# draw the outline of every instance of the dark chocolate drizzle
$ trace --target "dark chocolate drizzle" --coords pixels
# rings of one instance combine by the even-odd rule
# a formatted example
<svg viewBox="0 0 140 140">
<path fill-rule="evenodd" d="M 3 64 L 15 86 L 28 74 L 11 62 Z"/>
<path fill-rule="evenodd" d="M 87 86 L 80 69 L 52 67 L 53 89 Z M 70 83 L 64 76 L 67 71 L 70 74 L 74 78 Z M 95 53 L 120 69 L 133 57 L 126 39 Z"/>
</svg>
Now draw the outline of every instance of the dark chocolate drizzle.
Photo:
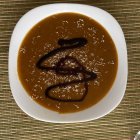
<svg viewBox="0 0 140 140">
<path fill-rule="evenodd" d="M 73 80 L 69 82 L 60 83 L 58 84 L 52 85 L 47 88 L 45 92 L 46 97 L 47 97 L 53 100 L 64 102 L 78 102 L 83 101 L 88 92 L 88 81 L 89 81 L 93 80 L 97 78 L 97 74 L 96 74 L 93 72 L 86 70 L 86 68 L 75 58 L 71 56 L 68 56 L 68 55 L 60 59 L 55 65 L 56 66 L 50 67 L 44 66 L 42 65 L 44 61 L 60 52 L 62 52 L 66 50 L 78 48 L 83 47 L 87 44 L 87 39 L 85 38 L 74 38 L 72 39 L 59 39 L 58 42 L 58 44 L 62 47 L 58 48 L 57 48 L 46 54 L 40 58 L 36 65 L 36 67 L 42 70 L 47 72 L 48 71 L 53 70 L 56 74 L 63 75 L 70 75 L 77 76 L 78 74 L 82 74 L 82 78 L 78 80 Z M 78 83 L 83 83 L 85 88 L 83 96 L 79 99 L 59 99 L 55 97 L 51 96 L 49 92 L 53 89 L 58 88 L 58 87 L 61 88 L 74 84 L 80 84 Z M 76 65 L 76 67 L 74 68 L 68 67 L 64 67 L 65 62 L 67 61 L 69 60 L 73 61 Z"/>
</svg>

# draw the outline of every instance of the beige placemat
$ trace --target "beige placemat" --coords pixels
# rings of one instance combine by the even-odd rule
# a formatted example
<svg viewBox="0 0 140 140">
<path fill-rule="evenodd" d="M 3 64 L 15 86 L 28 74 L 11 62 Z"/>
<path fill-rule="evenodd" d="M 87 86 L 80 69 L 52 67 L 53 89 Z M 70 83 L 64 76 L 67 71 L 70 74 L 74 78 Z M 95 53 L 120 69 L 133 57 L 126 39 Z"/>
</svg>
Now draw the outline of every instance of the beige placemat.
<svg viewBox="0 0 140 140">
<path fill-rule="evenodd" d="M 140 0 L 71 0 L 67 1 L 55 0 L 0 0 L 0 140 L 65 140 L 113 140 L 111 139 L 120 140 L 128 140 L 132 139 L 137 131 L 140 130 Z M 113 15 L 118 21 L 121 25 L 126 37 L 128 54 L 129 66 L 129 72 L 127 88 L 125 96 L 122 102 L 113 112 L 106 116 L 100 119 L 93 121 L 83 123 L 73 124 L 56 124 L 41 122 L 33 119 L 22 112 L 16 104 L 12 96 L 9 85 L 8 78 L 8 58 L 9 42 L 13 28 L 20 17 L 29 10 L 37 6 L 49 3 L 54 3 L 56 2 L 72 2 L 83 3 L 92 5 L 97 6 L 107 11 Z"/>
</svg>

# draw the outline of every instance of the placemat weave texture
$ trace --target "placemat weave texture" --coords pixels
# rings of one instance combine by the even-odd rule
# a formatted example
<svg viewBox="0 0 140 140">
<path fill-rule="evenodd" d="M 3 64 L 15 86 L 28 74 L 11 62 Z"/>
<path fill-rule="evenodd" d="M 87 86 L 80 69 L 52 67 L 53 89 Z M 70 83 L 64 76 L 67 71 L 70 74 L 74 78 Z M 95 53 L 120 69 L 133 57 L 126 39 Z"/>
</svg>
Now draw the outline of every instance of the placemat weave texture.
<svg viewBox="0 0 140 140">
<path fill-rule="evenodd" d="M 132 140 L 134 136 L 140 129 L 140 0 L 69 0 L 65 1 L 59 0 L 0 0 L 0 140 Z M 53 3 L 58 2 L 67 2 L 80 3 L 92 5 L 96 6 L 105 10 L 112 14 L 116 18 L 120 24 L 124 32 L 126 38 L 128 54 L 129 71 L 127 87 L 125 95 L 120 105 L 112 112 L 106 116 L 100 119 L 88 122 L 83 123 L 69 124 L 57 124 L 41 122 L 34 119 L 28 116 L 23 112 L 20 109 L 16 104 L 12 96 L 9 85 L 8 76 L 8 61 L 9 43 L 12 32 L 15 25 L 21 16 L 31 9 L 44 4 Z"/>
</svg>

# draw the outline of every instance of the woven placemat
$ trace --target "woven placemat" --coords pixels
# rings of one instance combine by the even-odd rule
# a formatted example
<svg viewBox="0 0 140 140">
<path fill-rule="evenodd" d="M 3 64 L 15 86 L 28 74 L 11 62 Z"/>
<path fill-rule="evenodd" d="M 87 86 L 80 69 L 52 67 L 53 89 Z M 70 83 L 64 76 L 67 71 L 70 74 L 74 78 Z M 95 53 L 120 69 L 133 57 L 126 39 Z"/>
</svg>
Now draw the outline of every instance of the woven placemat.
<svg viewBox="0 0 140 140">
<path fill-rule="evenodd" d="M 54 0 L 0 0 L 0 140 L 113 140 L 111 139 L 119 140 L 128 140 L 132 139 L 138 130 L 140 130 L 140 0 L 72 0 L 68 1 Z M 57 2 L 71 2 L 82 3 L 97 6 L 107 11 L 113 15 L 118 21 L 122 27 L 126 37 L 128 54 L 129 67 L 129 71 L 128 82 L 125 96 L 123 100 L 119 106 L 112 112 L 106 116 L 100 119 L 88 122 L 83 123 L 71 124 L 57 124 L 47 123 L 35 120 L 23 113 L 16 104 L 12 96 L 9 85 L 8 76 L 8 61 L 9 41 L 14 27 L 19 18 L 29 10 L 33 8 L 45 4 L 50 3 L 54 3 Z"/>
</svg>

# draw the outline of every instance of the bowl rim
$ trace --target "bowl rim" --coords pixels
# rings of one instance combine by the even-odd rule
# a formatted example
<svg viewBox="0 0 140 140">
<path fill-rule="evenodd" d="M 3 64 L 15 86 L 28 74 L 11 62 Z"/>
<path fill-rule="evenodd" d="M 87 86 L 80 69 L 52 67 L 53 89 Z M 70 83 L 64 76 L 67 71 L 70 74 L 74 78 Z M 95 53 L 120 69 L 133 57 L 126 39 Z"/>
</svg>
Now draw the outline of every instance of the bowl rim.
<svg viewBox="0 0 140 140">
<path fill-rule="evenodd" d="M 47 122 L 60 123 L 68 123 L 83 122 L 97 119 L 102 117 L 106 115 L 116 108 L 118 106 L 122 99 L 124 95 L 126 87 L 127 82 L 128 70 L 128 66 L 127 53 L 126 44 L 123 32 L 119 24 L 114 17 L 107 12 L 101 9 L 94 6 L 84 5 L 84 4 L 62 3 L 58 3 L 56 4 L 49 4 L 37 7 L 31 10 L 21 17 L 17 24 L 16 25 L 13 32 L 10 43 L 9 55 L 8 66 L 9 80 L 12 93 L 15 100 L 18 106 L 27 114 L 35 119 Z M 26 92 L 22 86 L 17 76 L 17 55 L 21 42 L 24 38 L 26 34 L 25 35 L 25 30 L 26 30 L 26 33 L 36 24 L 43 19 L 51 15 L 53 15 L 59 13 L 63 13 L 66 12 L 70 12 L 79 13 L 88 16 L 96 21 L 100 24 L 105 28 L 112 38 L 117 50 L 118 44 L 122 47 L 123 53 L 117 51 L 118 53 L 118 69 L 116 77 L 112 87 L 107 95 L 102 99 L 95 105 L 94 106 L 76 113 L 60 114 L 53 111 L 51 111 L 45 108 L 52 116 L 49 116 L 49 113 L 45 118 L 44 110 L 42 106 L 38 104 L 36 107 L 38 108 L 37 112 L 42 108 L 42 112 L 38 115 L 34 110 L 33 113 L 31 109 L 37 109 L 35 107 L 31 107 L 29 110 L 26 104 L 23 102 L 24 98 L 29 98 L 27 102 L 32 102 L 27 92 L 27 96 L 23 98 L 18 95 L 20 91 L 24 90 L 24 94 Z M 119 85 L 122 85 L 122 87 L 118 86 L 116 87 L 120 89 L 119 95 L 116 100 L 113 96 L 107 98 L 110 98 L 112 103 L 108 103 L 106 108 L 103 108 L 107 110 L 102 112 L 95 109 L 95 106 L 99 104 L 106 98 L 111 94 L 113 88 L 114 88 L 117 80 L 117 83 L 120 79 L 120 81 Z M 112 24 L 110 23 L 112 27 L 113 28 L 117 28 L 118 31 L 120 42 L 115 42 L 114 40 L 115 35 L 113 36 L 109 30 L 106 28 L 111 28 L 111 27 L 103 25 L 110 21 L 114 23 Z M 25 26 L 25 21 L 30 21 L 30 17 L 34 20 L 34 24 L 30 22 L 27 28 L 29 29 L 23 29 L 23 23 Z M 18 40 L 18 34 L 21 34 L 22 30 L 24 30 L 23 36 L 22 39 Z M 45 14 L 48 16 L 46 16 L 41 12 L 46 12 L 46 8 L 48 10 L 48 14 Z M 39 19 L 35 20 L 34 17 L 37 14 L 39 17 Z M 122 61 L 121 62 L 119 57 L 122 57 L 121 55 L 123 55 L 123 62 Z M 58 117 L 50 118 L 54 115 Z M 121 77 L 120 73 L 124 73 Z M 80 117 L 85 115 L 86 113 L 86 117 Z M 112 30 L 112 32 L 116 32 L 113 29 Z M 13 55 L 14 52 L 16 52 L 14 56 Z M 37 104 L 34 100 L 34 104 Z M 119 79 L 118 79 L 117 78 L 119 75 Z M 122 72 L 118 72 L 120 70 Z M 95 12 L 92 14 L 90 13 Z M 94 115 L 92 114 L 95 113 Z M 80 118 L 77 117 L 79 116 Z"/>
</svg>

